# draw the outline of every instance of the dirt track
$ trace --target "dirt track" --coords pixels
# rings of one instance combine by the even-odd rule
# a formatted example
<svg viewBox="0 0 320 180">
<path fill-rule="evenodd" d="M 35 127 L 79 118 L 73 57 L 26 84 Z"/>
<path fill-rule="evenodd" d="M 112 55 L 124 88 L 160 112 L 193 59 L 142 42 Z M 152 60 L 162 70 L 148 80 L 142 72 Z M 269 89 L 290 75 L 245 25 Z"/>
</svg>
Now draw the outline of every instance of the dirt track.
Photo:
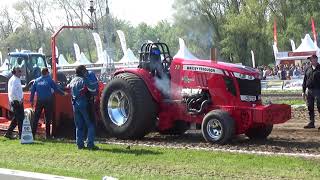
<svg viewBox="0 0 320 180">
<path fill-rule="evenodd" d="M 207 143 L 202 136 L 201 131 L 197 130 L 190 130 L 181 136 L 166 136 L 156 133 L 152 133 L 140 140 L 120 140 L 113 138 L 101 138 L 97 139 L 102 143 L 122 143 L 134 145 L 138 144 L 142 145 L 157 146 L 165 146 L 185 148 L 192 148 L 219 149 L 221 148 L 231 150 L 261 151 L 267 152 L 294 153 L 299 153 L 316 154 L 320 156 L 320 132 L 318 128 L 320 125 L 320 118 L 318 114 L 316 114 L 316 121 L 317 129 L 302 129 L 307 122 L 308 117 L 306 108 L 292 109 L 292 119 L 283 124 L 275 125 L 271 134 L 267 141 L 256 141 L 250 140 L 244 135 L 236 136 L 228 145 L 219 145 Z M 3 136 L 4 131 L 0 131 Z"/>
<path fill-rule="evenodd" d="M 307 122 L 307 110 L 302 108 L 292 110 L 292 119 L 286 123 L 274 126 L 274 130 L 266 141 L 253 141 L 248 139 L 244 134 L 234 138 L 229 144 L 223 146 L 219 145 L 210 144 L 205 142 L 200 131 L 196 130 L 192 130 L 188 131 L 185 135 L 181 136 L 164 136 L 157 133 L 150 134 L 143 139 L 138 141 L 127 141 L 114 139 L 114 138 L 102 140 L 100 141 L 105 141 L 109 143 L 117 143 L 142 144 L 150 145 L 169 146 L 188 148 L 204 148 L 208 149 L 215 148 L 222 148 L 232 150 L 266 151 L 269 152 L 294 153 L 301 153 L 320 154 L 320 132 L 317 128 L 309 130 L 303 129 L 303 127 Z M 317 119 L 320 120 L 319 115 Z"/>
</svg>

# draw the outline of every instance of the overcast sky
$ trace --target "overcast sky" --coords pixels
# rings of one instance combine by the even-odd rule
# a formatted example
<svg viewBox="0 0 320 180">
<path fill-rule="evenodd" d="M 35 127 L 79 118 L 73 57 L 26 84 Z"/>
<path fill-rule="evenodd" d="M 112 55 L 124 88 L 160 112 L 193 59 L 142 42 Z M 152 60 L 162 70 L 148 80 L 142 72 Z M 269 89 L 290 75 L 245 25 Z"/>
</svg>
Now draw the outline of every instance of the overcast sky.
<svg viewBox="0 0 320 180">
<path fill-rule="evenodd" d="M 172 5 L 174 0 L 108 0 L 109 4 L 110 13 L 111 13 L 120 19 L 128 20 L 132 25 L 136 25 L 142 22 L 152 25 L 156 24 L 158 21 L 166 19 L 170 21 L 172 16 Z M 20 1 L 18 0 L 0 0 L 0 8 L 6 6 L 11 7 L 13 3 Z"/>
</svg>

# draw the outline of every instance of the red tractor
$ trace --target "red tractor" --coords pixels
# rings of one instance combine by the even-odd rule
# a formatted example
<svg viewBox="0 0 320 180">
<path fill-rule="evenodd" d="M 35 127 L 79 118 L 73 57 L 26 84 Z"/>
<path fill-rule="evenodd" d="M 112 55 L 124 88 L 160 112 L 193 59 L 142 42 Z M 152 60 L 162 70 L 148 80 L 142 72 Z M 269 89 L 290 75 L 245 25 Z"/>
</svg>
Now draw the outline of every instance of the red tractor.
<svg viewBox="0 0 320 180">
<path fill-rule="evenodd" d="M 271 133 L 274 124 L 283 123 L 291 118 L 291 106 L 283 104 L 275 104 L 263 105 L 261 99 L 261 86 L 258 72 L 252 68 L 240 65 L 208 60 L 198 60 L 177 57 L 172 59 L 167 44 L 159 43 L 144 43 L 141 48 L 139 66 L 135 68 L 127 68 L 116 71 L 111 80 L 107 84 L 102 93 L 100 105 L 100 109 L 103 121 L 107 130 L 111 135 L 120 139 L 136 139 L 141 138 L 155 129 L 162 134 L 180 135 L 186 132 L 194 122 L 200 128 L 206 141 L 213 143 L 224 144 L 235 135 L 246 134 L 249 138 L 264 139 Z"/>
</svg>

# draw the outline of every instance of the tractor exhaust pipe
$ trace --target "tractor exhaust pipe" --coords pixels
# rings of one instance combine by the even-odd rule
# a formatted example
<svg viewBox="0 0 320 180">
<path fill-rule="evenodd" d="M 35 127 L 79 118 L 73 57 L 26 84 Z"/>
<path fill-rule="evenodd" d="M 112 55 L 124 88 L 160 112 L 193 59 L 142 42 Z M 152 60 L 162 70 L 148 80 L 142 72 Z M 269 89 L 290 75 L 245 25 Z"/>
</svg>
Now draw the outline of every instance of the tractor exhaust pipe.
<svg viewBox="0 0 320 180">
<path fill-rule="evenodd" d="M 210 57 L 211 61 L 217 61 L 218 53 L 218 52 L 217 48 L 211 48 L 210 51 Z"/>
<path fill-rule="evenodd" d="M 199 109 L 189 109 L 189 113 L 195 115 L 203 113 L 206 107 L 210 104 L 211 100 L 204 100 L 201 104 L 201 105 Z"/>
</svg>

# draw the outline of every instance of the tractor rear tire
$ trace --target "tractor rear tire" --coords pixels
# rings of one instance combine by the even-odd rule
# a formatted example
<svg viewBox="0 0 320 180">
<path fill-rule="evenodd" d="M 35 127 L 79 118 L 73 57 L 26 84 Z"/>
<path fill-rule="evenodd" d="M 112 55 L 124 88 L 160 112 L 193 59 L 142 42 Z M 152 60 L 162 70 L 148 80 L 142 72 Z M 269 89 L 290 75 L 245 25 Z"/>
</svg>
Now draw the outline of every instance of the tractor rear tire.
<svg viewBox="0 0 320 180">
<path fill-rule="evenodd" d="M 233 137 L 235 129 L 235 123 L 234 121 L 227 112 L 220 110 L 212 110 L 204 117 L 201 128 L 202 132 L 202 134 L 205 140 L 211 143 L 221 144 L 225 144 L 226 143 Z"/>
<path fill-rule="evenodd" d="M 247 136 L 251 139 L 262 140 L 268 139 L 267 138 L 271 133 L 273 129 L 273 125 L 271 124 L 267 124 L 269 125 L 265 125 L 255 126 L 247 130 L 248 131 L 244 134 Z"/>
<path fill-rule="evenodd" d="M 123 73 L 117 75 L 109 82 L 104 89 L 101 97 L 100 110 L 103 122 L 105 126 L 107 131 L 111 136 L 121 139 L 139 139 L 143 137 L 148 133 L 155 128 L 156 123 L 157 111 L 157 107 L 144 81 L 136 75 L 131 73 Z"/>
<path fill-rule="evenodd" d="M 190 123 L 185 121 L 180 120 L 176 120 L 178 121 L 175 121 L 173 127 L 166 130 L 160 131 L 159 132 L 160 134 L 165 135 L 181 135 L 185 133 L 186 131 L 190 129 Z"/>
</svg>

